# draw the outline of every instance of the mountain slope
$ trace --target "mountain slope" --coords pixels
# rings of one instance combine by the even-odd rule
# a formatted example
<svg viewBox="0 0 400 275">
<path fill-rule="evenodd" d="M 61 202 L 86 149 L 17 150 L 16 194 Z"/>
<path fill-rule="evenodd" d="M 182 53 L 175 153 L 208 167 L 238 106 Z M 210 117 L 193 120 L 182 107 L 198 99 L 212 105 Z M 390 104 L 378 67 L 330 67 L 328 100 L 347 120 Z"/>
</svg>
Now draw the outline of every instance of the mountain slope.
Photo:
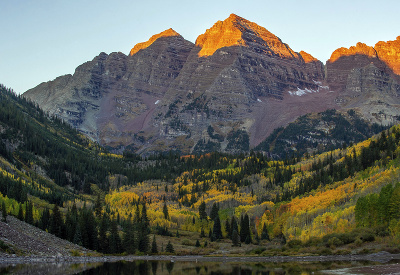
<svg viewBox="0 0 400 275">
<path fill-rule="evenodd" d="M 278 128 L 265 140 L 258 145 L 255 149 L 267 152 L 273 156 L 281 158 L 296 156 L 302 156 L 306 153 L 322 152 L 335 149 L 340 147 L 359 142 L 384 130 L 386 127 L 375 123 L 371 124 L 362 119 L 354 110 L 350 110 L 344 113 L 332 109 L 317 114 L 311 113 L 300 117 L 285 127 Z"/>
<path fill-rule="evenodd" d="M 143 232 L 157 234 L 158 244 L 173 240 L 178 253 L 208 254 L 219 251 L 220 247 L 230 247 L 235 254 L 239 252 L 231 245 L 233 231 L 228 228 L 240 229 L 242 248 L 241 253 L 262 247 L 289 249 L 293 253 L 319 254 L 334 253 L 351 253 L 344 250 L 351 249 L 357 253 L 378 235 L 386 250 L 400 234 L 393 224 L 398 223 L 398 216 L 392 217 L 391 224 L 383 223 L 384 228 L 356 228 L 356 211 L 357 199 L 380 191 L 383 186 L 394 185 L 400 178 L 400 129 L 398 125 L 378 135 L 351 146 L 317 155 L 294 158 L 283 161 L 272 160 L 263 154 L 254 152 L 237 155 L 214 153 L 197 156 L 176 156 L 171 153 L 144 159 L 132 154 L 121 156 L 106 154 L 101 148 L 91 145 L 73 130 L 59 120 L 47 116 L 33 104 L 1 86 L 0 117 L 1 128 L 0 187 L 0 203 L 8 214 L 24 219 L 68 240 L 84 244 L 87 248 L 109 253 L 149 252 L 149 242 L 135 242 L 129 247 L 131 232 L 137 236 Z M 339 127 L 344 115 L 329 111 L 321 114 L 321 120 L 328 123 L 319 129 L 326 130 L 334 121 Z M 243 132 L 239 131 L 228 136 L 228 146 L 234 147 L 245 140 Z M 210 242 L 207 248 L 196 248 L 192 239 Z M 212 126 L 206 133 L 215 140 L 222 139 Z M 84 194 L 86 182 L 98 184 L 103 190 L 89 184 L 89 191 L 94 195 Z M 306 122 L 303 126 L 313 124 L 311 115 L 299 119 Z M 57 159 L 63 164 L 62 169 L 55 169 L 48 163 L 58 164 Z M 276 250 L 265 249 L 259 252 L 271 256 Z M 187 237 L 187 241 L 171 236 L 172 232 Z M 65 184 L 55 185 L 64 173 L 66 179 Z M 59 176 L 53 181 L 48 175 L 50 171 Z M 360 123 L 352 112 L 353 125 Z M 393 189 L 397 195 L 400 188 L 396 185 Z M 120 235 L 124 236 L 124 246 L 121 245 Z M 84 167 L 84 173 L 78 169 L 78 165 Z M 58 150 L 71 157 L 57 154 Z M 106 172 L 98 175 L 92 171 Z M 59 208 L 50 204 L 51 199 Z M 299 251 L 299 246 L 307 249 Z"/>
</svg>

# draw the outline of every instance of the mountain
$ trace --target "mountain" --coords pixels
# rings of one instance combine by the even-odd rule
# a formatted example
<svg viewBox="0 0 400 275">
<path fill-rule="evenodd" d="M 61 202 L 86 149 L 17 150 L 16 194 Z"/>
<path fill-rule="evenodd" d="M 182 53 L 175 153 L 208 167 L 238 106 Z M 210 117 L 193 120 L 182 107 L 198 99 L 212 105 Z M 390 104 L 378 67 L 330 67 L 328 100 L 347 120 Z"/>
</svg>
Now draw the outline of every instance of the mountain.
<svg viewBox="0 0 400 275">
<path fill-rule="evenodd" d="M 322 112 L 328 109 L 337 109 L 344 113 L 353 108 L 366 122 L 392 125 L 398 121 L 400 84 L 399 40 L 377 43 L 374 48 L 359 42 L 355 47 L 337 49 L 325 65 L 305 51 L 295 52 L 279 38 L 264 28 L 232 13 L 226 20 L 218 22 L 199 36 L 194 44 L 186 40 L 171 28 L 153 36 L 146 42 L 135 45 L 128 56 L 122 53 L 101 54 L 90 61 L 78 66 L 73 75 L 66 75 L 40 85 L 24 93 L 24 97 L 29 98 L 51 115 L 56 115 L 71 124 L 93 140 L 116 151 L 126 149 L 143 154 L 173 150 L 182 153 L 201 153 L 217 150 L 231 153 L 245 151 L 256 146 L 266 139 L 276 128 L 285 126 L 304 114 Z"/>
<path fill-rule="evenodd" d="M 354 108 L 363 114 L 364 118 L 370 121 L 375 121 L 384 124 L 391 124 L 399 122 L 400 92 L 400 36 L 395 41 L 379 42 L 373 47 L 360 43 L 349 48 L 340 48 L 333 52 L 326 65 L 327 76 L 326 80 L 330 88 L 335 91 L 340 93 L 336 100 L 341 107 L 346 108 Z"/>
<path fill-rule="evenodd" d="M 36 102 L 47 112 L 59 116 L 100 144 L 115 148 L 128 146 L 138 152 L 161 151 L 171 149 L 186 153 L 193 151 L 197 143 L 212 140 L 206 130 L 210 127 L 221 136 L 216 146 L 222 150 L 228 151 L 237 146 L 228 140 L 228 136 L 243 133 L 247 148 L 258 144 L 276 127 L 284 125 L 299 116 L 312 111 L 322 111 L 335 105 L 332 94 L 322 84 L 324 76 L 323 64 L 305 52 L 296 53 L 276 36 L 264 28 L 243 18 L 232 14 L 228 19 L 218 22 L 198 38 L 194 44 L 184 39 L 177 33 L 170 29 L 152 37 L 147 42 L 136 45 L 128 56 L 121 53 L 102 54 L 78 67 L 73 75 L 65 75 L 27 91 L 24 96 Z M 312 96 L 295 97 L 287 92 L 298 93 L 302 91 L 320 91 Z"/>
</svg>

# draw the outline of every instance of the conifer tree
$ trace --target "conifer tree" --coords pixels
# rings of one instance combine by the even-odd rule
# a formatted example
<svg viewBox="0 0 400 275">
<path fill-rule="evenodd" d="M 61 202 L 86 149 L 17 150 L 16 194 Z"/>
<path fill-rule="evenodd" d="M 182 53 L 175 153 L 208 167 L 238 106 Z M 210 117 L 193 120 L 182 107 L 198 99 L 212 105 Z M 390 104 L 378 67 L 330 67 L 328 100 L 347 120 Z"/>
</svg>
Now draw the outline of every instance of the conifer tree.
<svg viewBox="0 0 400 275">
<path fill-rule="evenodd" d="M 101 220 L 99 230 L 99 250 L 100 252 L 104 253 L 108 252 L 109 248 L 109 239 L 108 241 L 107 233 L 109 226 L 110 222 L 107 213 L 104 213 Z"/>
<path fill-rule="evenodd" d="M 230 239 L 231 239 L 232 235 L 231 225 L 230 224 L 229 219 L 226 219 L 225 222 L 225 229 L 227 233 L 227 238 Z"/>
<path fill-rule="evenodd" d="M 217 203 L 213 203 L 213 204 L 210 214 L 210 218 L 211 220 L 215 220 L 215 219 L 218 215 L 219 209 L 219 205 Z"/>
<path fill-rule="evenodd" d="M 82 241 L 82 237 L 81 230 L 79 224 L 79 222 L 76 227 L 74 236 L 73 241 L 73 243 L 77 244 L 82 246 L 83 245 Z"/>
<path fill-rule="evenodd" d="M 236 229 L 234 229 L 232 233 L 232 245 L 235 246 L 240 246 L 240 237 Z"/>
<path fill-rule="evenodd" d="M 50 226 L 50 233 L 51 233 L 57 236 L 61 237 L 62 235 L 63 222 L 61 214 L 57 204 L 55 204 L 53 208 L 52 214 L 50 219 L 50 223 L 49 228 Z"/>
<path fill-rule="evenodd" d="M 97 217 L 99 218 L 101 215 L 102 209 L 102 205 L 101 201 L 100 192 L 97 196 L 97 197 L 94 207 L 95 212 Z"/>
<path fill-rule="evenodd" d="M 265 222 L 263 225 L 261 236 L 261 240 L 267 240 L 269 241 L 270 239 L 267 228 Z"/>
<path fill-rule="evenodd" d="M 206 205 L 204 201 L 202 201 L 199 207 L 199 216 L 200 220 L 207 220 Z"/>
<path fill-rule="evenodd" d="M 124 247 L 125 251 L 129 254 L 133 254 L 134 253 L 136 249 L 134 224 L 132 222 L 130 218 L 128 221 L 128 222 L 124 236 L 124 241 L 123 239 Z"/>
<path fill-rule="evenodd" d="M 7 211 L 6 206 L 4 200 L 2 203 L 2 222 L 8 223 L 7 222 Z"/>
<path fill-rule="evenodd" d="M 139 220 L 139 224 L 137 228 L 139 228 L 139 231 L 137 232 L 138 240 L 138 250 L 142 252 L 147 252 L 149 249 L 149 243 L 150 245 L 148 233 L 149 234 L 150 233 L 149 222 L 147 215 L 146 204 L 144 201 L 142 204 L 142 208 L 141 215 Z"/>
<path fill-rule="evenodd" d="M 30 223 L 28 224 L 33 224 L 33 206 L 31 202 L 29 201 L 27 201 L 26 204 L 25 218 L 25 222 Z M 59 237 L 62 235 L 58 235 Z"/>
<path fill-rule="evenodd" d="M 153 235 L 153 239 L 151 249 L 151 253 L 154 254 L 158 254 L 158 249 L 156 241 L 155 235 Z"/>
<path fill-rule="evenodd" d="M 164 218 L 167 220 L 169 220 L 169 215 L 168 208 L 165 200 L 164 203 L 163 210 Z"/>
<path fill-rule="evenodd" d="M 121 240 L 119 236 L 118 229 L 117 221 L 114 218 L 111 222 L 110 239 L 110 246 L 109 251 L 114 254 L 116 253 L 120 253 L 121 251 Z"/>
<path fill-rule="evenodd" d="M 237 234 L 239 231 L 238 226 L 235 216 L 232 216 L 230 226 L 231 224 L 231 239 L 233 238 L 233 234 L 232 236 L 234 230 L 236 230 Z"/>
<path fill-rule="evenodd" d="M 50 217 L 50 212 L 48 208 L 45 208 L 42 213 L 41 219 L 40 217 L 39 227 L 44 230 L 49 229 Z M 22 205 L 20 207 L 22 210 Z"/>
<path fill-rule="evenodd" d="M 169 253 L 174 253 L 174 251 L 175 253 L 174 248 L 170 241 L 169 241 L 165 249 L 166 252 Z"/>
<path fill-rule="evenodd" d="M 214 221 L 213 232 L 212 236 L 212 240 L 218 240 L 222 239 L 222 234 L 221 225 L 219 217 L 219 215 L 217 215 Z"/>
<path fill-rule="evenodd" d="M 22 221 L 24 220 L 24 216 L 22 204 L 19 203 L 18 206 L 19 206 L 19 210 L 18 213 L 17 218 Z"/>
<path fill-rule="evenodd" d="M 247 214 L 244 214 L 246 215 L 242 218 L 241 219 L 240 234 L 240 238 L 241 242 L 246 242 L 247 237 L 248 239 L 249 244 L 251 242 L 250 227 L 249 222 L 250 224 L 249 218 Z"/>
</svg>

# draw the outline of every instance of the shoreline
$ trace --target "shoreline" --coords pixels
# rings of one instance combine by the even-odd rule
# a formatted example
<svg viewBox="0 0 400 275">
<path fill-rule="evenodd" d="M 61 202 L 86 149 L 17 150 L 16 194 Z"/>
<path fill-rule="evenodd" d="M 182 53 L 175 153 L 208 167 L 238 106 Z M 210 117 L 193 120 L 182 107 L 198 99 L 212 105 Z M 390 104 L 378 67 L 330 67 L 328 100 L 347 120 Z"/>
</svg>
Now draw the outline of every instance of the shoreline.
<svg viewBox="0 0 400 275">
<path fill-rule="evenodd" d="M 156 255 L 136 256 L 132 255 L 126 256 L 11 256 L 0 255 L 0 266 L 4 266 L 20 264 L 57 263 L 98 263 L 107 262 L 130 261 L 158 261 L 201 262 L 283 262 L 317 262 L 340 261 L 369 261 L 373 262 L 386 263 L 392 260 L 400 260 L 400 254 L 393 254 L 386 252 L 379 252 L 379 253 L 360 255 L 335 255 L 313 256 L 273 256 L 269 257 L 261 256 L 235 256 L 221 255 L 197 256 L 191 255 L 185 256 L 163 255 Z"/>
</svg>

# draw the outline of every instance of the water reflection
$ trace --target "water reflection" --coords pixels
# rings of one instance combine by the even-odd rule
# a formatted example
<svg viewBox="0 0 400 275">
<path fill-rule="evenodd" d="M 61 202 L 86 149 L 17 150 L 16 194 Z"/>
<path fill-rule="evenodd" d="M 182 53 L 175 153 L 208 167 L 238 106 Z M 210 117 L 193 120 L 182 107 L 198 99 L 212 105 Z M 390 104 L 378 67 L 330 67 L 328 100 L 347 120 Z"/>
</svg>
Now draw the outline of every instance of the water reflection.
<svg viewBox="0 0 400 275">
<path fill-rule="evenodd" d="M 335 270 L 347 268 L 358 268 L 367 265 L 373 265 L 374 263 L 365 261 L 361 262 L 293 262 L 279 263 L 264 262 L 260 263 L 252 262 L 197 262 L 147 261 L 142 260 L 140 261 L 125 261 L 110 263 L 80 264 L 68 265 L 65 263 L 61 265 L 50 264 L 22 265 L 0 267 L 0 275 L 5 274 L 58 274 L 107 275 L 124 275 L 128 274 L 147 275 L 163 275 L 176 274 L 189 275 L 193 274 L 198 275 L 207 274 L 220 275 L 224 274 L 245 275 L 293 275 L 311 275 L 324 274 L 328 270 Z M 356 274 L 365 274 L 363 273 L 353 273 Z"/>
<path fill-rule="evenodd" d="M 105 263 L 101 266 L 88 270 L 84 271 L 78 274 L 90 275 L 95 274 L 124 275 L 128 274 L 153 275 L 181 274 L 188 275 L 193 274 L 198 275 L 202 274 L 221 275 L 225 274 L 244 275 L 292 275 L 300 274 L 298 275 L 324 274 L 320 271 L 353 267 L 357 267 L 374 264 L 370 262 L 300 262 L 278 263 L 248 263 L 242 262 L 238 263 L 228 262 L 201 262 L 197 263 L 193 262 L 148 261 L 136 261 L 130 262 Z"/>
</svg>

